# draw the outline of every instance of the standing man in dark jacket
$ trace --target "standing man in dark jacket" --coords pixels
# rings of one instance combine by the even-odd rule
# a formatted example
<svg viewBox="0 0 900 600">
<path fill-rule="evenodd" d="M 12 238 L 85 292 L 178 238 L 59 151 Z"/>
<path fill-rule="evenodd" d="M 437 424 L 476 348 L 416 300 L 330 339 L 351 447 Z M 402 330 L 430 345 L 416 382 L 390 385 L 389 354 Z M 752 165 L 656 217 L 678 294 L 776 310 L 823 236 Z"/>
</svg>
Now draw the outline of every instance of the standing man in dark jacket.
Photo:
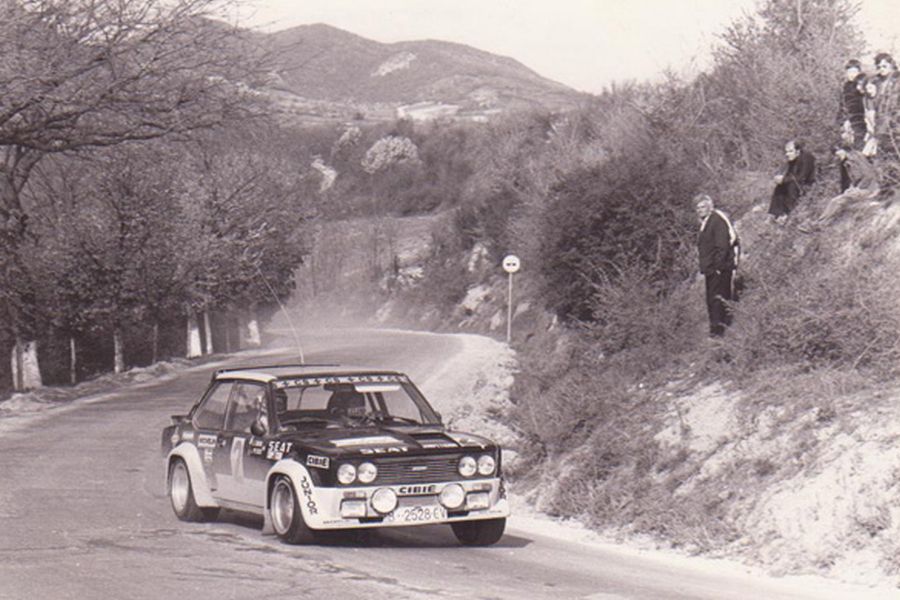
<svg viewBox="0 0 900 600">
<path fill-rule="evenodd" d="M 699 194 L 694 199 L 700 226 L 698 238 L 699 268 L 705 279 L 710 336 L 722 336 L 732 321 L 731 311 L 728 305 L 733 295 L 733 274 L 737 264 L 737 252 L 738 240 L 735 230 L 725 214 L 715 209 L 712 199 L 707 194 Z"/>
<path fill-rule="evenodd" d="M 867 126 L 866 128 L 864 101 L 865 93 L 864 87 L 865 77 L 858 59 L 850 59 L 845 66 L 846 77 L 842 87 L 838 117 L 838 122 L 843 134 L 851 138 L 846 140 L 854 149 L 861 150 L 864 143 Z"/>
<path fill-rule="evenodd" d="M 858 59 L 849 59 L 845 66 L 846 77 L 842 87 L 839 106 L 838 121 L 841 128 L 842 140 L 856 150 L 862 150 L 866 140 L 867 125 L 865 115 L 865 91 L 864 87 L 866 78 Z M 843 192 L 852 185 L 849 173 L 845 167 L 845 161 L 840 161 L 841 188 Z"/>
<path fill-rule="evenodd" d="M 785 222 L 789 213 L 794 209 L 800 197 L 815 180 L 815 159 L 813 155 L 804 149 L 802 144 L 796 140 L 789 140 L 785 146 L 785 153 L 787 161 L 783 171 L 774 177 L 775 184 L 768 212 L 780 225 Z"/>
<path fill-rule="evenodd" d="M 900 77 L 895 59 L 889 54 L 883 52 L 876 55 L 875 60 L 877 74 L 873 79 L 876 89 L 874 101 L 874 129 L 883 187 L 892 193 L 900 181 L 900 110 Z"/>
</svg>

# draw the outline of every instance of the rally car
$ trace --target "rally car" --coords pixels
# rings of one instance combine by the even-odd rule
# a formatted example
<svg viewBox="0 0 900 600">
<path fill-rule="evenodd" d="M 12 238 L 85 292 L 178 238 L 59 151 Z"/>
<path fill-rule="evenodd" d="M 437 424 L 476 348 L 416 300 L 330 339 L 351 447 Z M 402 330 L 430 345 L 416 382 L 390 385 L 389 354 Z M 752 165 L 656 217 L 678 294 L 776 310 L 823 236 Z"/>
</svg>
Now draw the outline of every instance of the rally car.
<svg viewBox="0 0 900 600">
<path fill-rule="evenodd" d="M 166 459 L 167 492 L 177 518 L 187 521 L 215 520 L 221 507 L 263 515 L 263 533 L 274 533 L 288 543 L 310 543 L 324 530 L 407 526 L 447 523 L 463 545 L 490 545 L 502 538 L 509 508 L 501 472 L 500 448 L 485 437 L 448 430 L 437 413 L 406 375 L 398 372 L 323 365 L 279 365 L 216 370 L 207 390 L 186 415 L 174 415 L 162 435 L 162 452 Z"/>
</svg>

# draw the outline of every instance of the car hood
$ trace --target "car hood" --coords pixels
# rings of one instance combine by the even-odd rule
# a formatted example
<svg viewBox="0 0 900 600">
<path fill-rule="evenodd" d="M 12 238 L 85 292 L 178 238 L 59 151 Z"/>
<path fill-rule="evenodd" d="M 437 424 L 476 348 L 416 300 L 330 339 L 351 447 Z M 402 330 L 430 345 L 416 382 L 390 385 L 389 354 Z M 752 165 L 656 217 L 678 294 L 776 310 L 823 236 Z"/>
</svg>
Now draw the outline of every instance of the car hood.
<svg viewBox="0 0 900 600">
<path fill-rule="evenodd" d="M 464 432 L 447 431 L 439 427 L 400 427 L 366 426 L 354 428 L 326 429 L 321 430 L 311 429 L 295 432 L 288 432 L 278 436 L 280 440 L 289 441 L 327 455 L 365 455 L 415 452 L 444 451 L 459 449 L 470 449 L 483 450 L 492 449 L 496 446 L 487 438 Z"/>
</svg>

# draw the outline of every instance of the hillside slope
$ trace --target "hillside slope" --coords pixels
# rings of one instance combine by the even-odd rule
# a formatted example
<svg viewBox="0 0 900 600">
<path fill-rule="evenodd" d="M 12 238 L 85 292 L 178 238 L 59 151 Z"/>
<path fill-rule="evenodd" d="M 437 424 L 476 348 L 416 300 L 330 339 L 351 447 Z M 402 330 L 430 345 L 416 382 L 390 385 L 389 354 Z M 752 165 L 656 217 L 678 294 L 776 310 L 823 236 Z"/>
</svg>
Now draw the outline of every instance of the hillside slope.
<svg viewBox="0 0 900 600">
<path fill-rule="evenodd" d="M 745 248 L 746 307 L 738 306 L 735 325 L 721 343 L 711 342 L 684 360 L 687 367 L 671 370 L 668 381 L 650 381 L 631 388 L 623 414 L 610 416 L 612 425 L 595 422 L 584 443 L 558 452 L 539 470 L 525 474 L 535 506 L 555 514 L 577 516 L 614 539 L 648 538 L 687 552 L 739 558 L 779 574 L 819 574 L 859 584 L 900 586 L 900 387 L 892 377 L 865 377 L 856 368 L 872 357 L 875 345 L 897 345 L 898 339 L 881 339 L 878 332 L 896 332 L 893 315 L 900 315 L 897 272 L 900 267 L 900 205 L 891 196 L 851 203 L 828 226 L 810 228 L 835 193 L 831 181 L 822 183 L 803 202 L 784 228 L 766 220 L 768 175 L 760 174 L 746 191 L 753 205 L 736 224 Z M 807 353 L 807 362 L 764 367 L 741 379 L 733 378 L 745 360 L 764 357 L 766 343 L 781 343 L 780 335 L 803 346 L 778 351 Z M 767 289 L 769 272 L 782 269 L 797 280 L 799 289 Z M 855 337 L 862 338 L 847 363 L 825 363 L 830 354 L 853 346 Z M 703 304 L 702 283 L 690 286 L 698 308 Z M 617 439 L 628 441 L 625 457 L 610 449 Z M 787 334 L 770 331 L 770 327 L 789 327 Z M 702 315 L 697 321 L 698 330 L 706 326 Z M 876 334 L 863 338 L 870 324 Z"/>
<path fill-rule="evenodd" d="M 317 24 L 301 26 L 269 34 L 269 41 L 274 47 L 280 90 L 311 100 L 360 103 L 372 105 L 385 104 L 397 106 L 427 101 L 454 105 L 464 110 L 539 108 L 553 110 L 572 108 L 580 102 L 582 95 L 561 84 L 543 78 L 514 60 L 458 44 L 439 41 L 414 41 L 389 44 L 379 43 L 327 25 Z"/>
<path fill-rule="evenodd" d="M 759 349 L 740 347 L 758 339 L 751 330 L 763 327 L 748 307 L 722 343 L 705 344 L 681 361 L 684 366 L 630 388 L 625 399 L 606 398 L 598 388 L 584 406 L 592 411 L 608 402 L 614 411 L 580 425 L 581 432 L 561 432 L 570 443 L 540 451 L 531 440 L 509 439 L 523 459 L 512 471 L 518 491 L 527 495 L 537 508 L 550 514 L 578 518 L 611 539 L 672 548 L 691 554 L 737 558 L 780 574 L 816 574 L 865 585 L 900 585 L 900 461 L 900 387 L 891 379 L 867 380 L 848 367 L 767 368 L 739 381 L 728 377 L 742 357 Z M 735 195 L 745 198 L 745 205 L 730 207 L 745 214 L 736 222 L 745 246 L 746 303 L 762 302 L 772 294 L 759 287 L 777 262 L 805 274 L 807 287 L 853 288 L 851 273 L 861 280 L 860 259 L 873 267 L 872 277 L 887 283 L 881 289 L 893 290 L 900 261 L 900 205 L 891 198 L 855 203 L 839 214 L 831 225 L 806 234 L 801 227 L 819 215 L 834 192 L 832 181 L 824 183 L 799 207 L 788 227 L 778 227 L 765 219 L 769 174 L 758 173 Z M 460 267 L 478 280 L 452 309 L 439 314 L 432 305 L 404 303 L 394 292 L 378 314 L 386 322 L 486 332 L 502 338 L 504 330 L 506 280 L 477 247 L 470 255 L 457 257 Z M 586 388 L 574 378 L 592 376 L 566 371 L 565 364 L 575 351 L 570 335 L 539 309 L 525 269 L 516 289 L 514 335 L 523 370 L 546 364 L 562 365 L 556 377 L 572 378 L 576 395 Z M 403 244 L 419 243 L 419 252 L 406 252 L 402 268 L 413 270 L 427 258 L 426 220 L 420 218 L 415 229 L 397 224 L 396 231 L 417 232 Z M 546 427 L 552 429 L 565 400 L 537 391 Z M 694 300 L 698 339 L 704 337 L 703 290 L 699 280 L 686 291 Z M 838 329 L 834 310 L 843 310 L 837 298 L 832 306 L 819 304 L 817 311 L 825 321 L 812 321 L 820 330 Z M 881 299 L 900 317 L 900 292 L 864 303 L 877 316 Z M 519 383 L 505 412 L 522 414 L 525 388 Z M 810 310 L 798 299 L 796 313 L 806 319 Z M 848 320 L 868 318 L 864 313 Z"/>
</svg>

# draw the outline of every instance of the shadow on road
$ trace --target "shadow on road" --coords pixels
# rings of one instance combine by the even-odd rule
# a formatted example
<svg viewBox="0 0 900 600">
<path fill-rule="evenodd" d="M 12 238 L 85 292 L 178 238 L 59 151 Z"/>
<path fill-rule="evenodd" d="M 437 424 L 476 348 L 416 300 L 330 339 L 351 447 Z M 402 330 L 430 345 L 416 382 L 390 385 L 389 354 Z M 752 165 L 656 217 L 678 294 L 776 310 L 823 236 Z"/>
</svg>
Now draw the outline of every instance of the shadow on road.
<svg viewBox="0 0 900 600">
<path fill-rule="evenodd" d="M 363 529 L 336 531 L 326 531 L 318 533 L 316 537 L 316 544 L 320 546 L 368 548 L 400 548 L 439 549 L 455 547 L 462 547 L 456 539 L 448 525 L 425 525 L 388 529 Z M 216 522 L 220 524 L 231 524 L 247 530 L 246 535 L 262 536 L 263 518 L 257 515 L 229 510 L 223 510 Z M 487 548 L 523 548 L 533 543 L 532 539 L 506 533 L 499 542 Z"/>
</svg>

